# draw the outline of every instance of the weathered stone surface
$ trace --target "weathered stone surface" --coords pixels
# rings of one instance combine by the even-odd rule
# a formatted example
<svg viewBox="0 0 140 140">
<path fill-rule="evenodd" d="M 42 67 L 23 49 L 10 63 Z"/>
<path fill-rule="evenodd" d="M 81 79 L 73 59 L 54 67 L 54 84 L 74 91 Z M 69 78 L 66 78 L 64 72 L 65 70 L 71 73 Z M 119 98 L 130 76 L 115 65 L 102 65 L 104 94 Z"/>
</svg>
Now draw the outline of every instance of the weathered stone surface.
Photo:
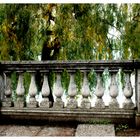
<svg viewBox="0 0 140 140">
<path fill-rule="evenodd" d="M 109 104 L 109 108 L 112 109 L 119 108 L 119 104 L 116 98 L 112 98 Z"/>
<path fill-rule="evenodd" d="M 23 108 L 24 106 L 24 101 L 20 100 L 14 102 L 14 107 L 19 108 Z"/>
<path fill-rule="evenodd" d="M 76 130 L 76 136 L 115 136 L 115 134 L 114 125 L 109 125 L 111 124 L 107 125 L 97 125 L 83 124 L 79 124 Z"/>
<path fill-rule="evenodd" d="M 38 103 L 35 99 L 34 101 L 29 101 L 31 102 L 27 103 L 27 107 L 31 108 L 35 108 L 38 107 Z"/>
<path fill-rule="evenodd" d="M 48 98 L 44 98 L 44 100 L 42 102 L 41 100 L 40 107 L 45 108 L 49 108 L 50 107 L 50 103 Z"/>
<path fill-rule="evenodd" d="M 74 136 L 75 129 L 74 128 L 64 127 L 44 127 L 44 129 L 42 129 L 38 135 L 39 136 Z"/>
<path fill-rule="evenodd" d="M 32 132 L 33 136 L 37 136 L 40 131 L 41 131 L 42 127 L 40 126 L 29 126 L 28 129 Z"/>
<path fill-rule="evenodd" d="M 5 130 L 6 131 L 8 129 L 9 125 L 0 125 L 0 136 L 6 136 Z"/>
<path fill-rule="evenodd" d="M 81 103 L 81 108 L 91 109 L 89 108 L 91 108 L 91 104 L 89 100 L 90 99 L 84 98 L 83 99 Z"/>
<path fill-rule="evenodd" d="M 6 136 L 33 136 L 33 133 L 30 131 L 29 131 L 28 127 L 22 126 L 14 125 L 12 126 L 5 131 Z"/>
<path fill-rule="evenodd" d="M 41 131 L 41 126 L 25 126 L 21 125 L 23 126 L 19 125 L 0 125 L 0 136 L 37 136 L 40 131 Z"/>
<path fill-rule="evenodd" d="M 134 109 L 135 105 L 134 107 L 134 104 L 131 99 L 126 99 L 124 103 L 123 104 L 123 108 L 126 109 Z"/>
<path fill-rule="evenodd" d="M 62 100 L 63 99 L 56 98 L 56 100 L 53 105 L 53 108 L 58 109 L 64 108 L 64 104 Z"/>
<path fill-rule="evenodd" d="M 105 108 L 105 105 L 102 98 L 97 98 L 96 102 L 95 103 L 95 108 Z"/>
<path fill-rule="evenodd" d="M 37 126 L 19 125 L 0 125 L 0 136 L 74 136 L 75 134 L 75 127 L 64 126 L 54 125 L 56 126 L 50 125 Z"/>
<path fill-rule="evenodd" d="M 72 109 L 70 108 L 74 109 L 72 108 L 77 108 L 78 106 L 76 99 L 72 98 L 71 97 L 68 101 L 67 105 L 68 106 L 66 107 Z"/>
<path fill-rule="evenodd" d="M 4 101 L 1 102 L 3 107 L 11 107 L 13 104 L 11 100 L 11 98 L 5 98 Z"/>
</svg>

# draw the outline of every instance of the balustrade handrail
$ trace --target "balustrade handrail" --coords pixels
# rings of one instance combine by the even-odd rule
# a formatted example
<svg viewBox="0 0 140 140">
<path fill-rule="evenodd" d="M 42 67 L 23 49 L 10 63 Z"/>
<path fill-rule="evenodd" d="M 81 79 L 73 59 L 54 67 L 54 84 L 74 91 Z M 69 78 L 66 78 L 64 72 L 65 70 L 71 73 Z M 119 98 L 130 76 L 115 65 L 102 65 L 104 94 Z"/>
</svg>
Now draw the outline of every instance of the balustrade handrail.
<svg viewBox="0 0 140 140">
<path fill-rule="evenodd" d="M 1 61 L 0 64 L 0 71 L 4 71 L 6 70 L 13 71 L 24 70 L 22 71 L 31 70 L 47 70 L 45 69 L 54 70 L 62 70 L 66 68 L 71 69 L 78 70 L 76 69 L 86 70 L 90 70 L 94 68 L 94 69 L 98 71 L 99 70 L 104 70 L 105 67 L 109 68 L 111 70 L 117 70 L 121 68 L 125 70 L 132 70 L 139 67 L 140 61 L 136 60 L 123 60 L 125 61 L 117 60 L 109 60 L 103 61 L 105 60 L 93 61 L 78 61 L 74 60 L 70 61 L 56 61 L 52 60 L 54 61 Z"/>
</svg>

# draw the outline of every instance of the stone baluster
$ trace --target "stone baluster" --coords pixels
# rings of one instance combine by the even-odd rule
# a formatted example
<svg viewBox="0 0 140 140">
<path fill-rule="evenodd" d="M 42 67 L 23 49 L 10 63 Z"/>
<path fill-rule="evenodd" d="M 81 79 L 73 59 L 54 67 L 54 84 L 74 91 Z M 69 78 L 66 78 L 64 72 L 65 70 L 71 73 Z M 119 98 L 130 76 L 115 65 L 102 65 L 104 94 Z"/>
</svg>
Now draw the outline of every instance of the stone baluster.
<svg viewBox="0 0 140 140">
<path fill-rule="evenodd" d="M 19 76 L 18 78 L 18 82 L 16 90 L 17 98 L 18 99 L 14 102 L 14 106 L 18 108 L 23 108 L 24 106 L 24 95 L 25 91 L 24 84 L 23 73 L 24 72 L 21 71 L 17 72 Z"/>
<path fill-rule="evenodd" d="M 74 78 L 75 76 L 73 72 L 70 72 L 70 81 L 69 85 L 68 90 L 69 99 L 67 104 L 67 108 L 73 108 L 73 109 L 78 107 L 78 106 L 77 102 L 75 98 L 77 93 L 77 90 L 75 80 Z"/>
<path fill-rule="evenodd" d="M 40 104 L 40 107 L 47 108 L 51 107 L 50 106 L 49 98 L 48 97 L 50 94 L 50 88 L 48 82 L 48 77 L 47 72 L 43 72 L 44 74 L 43 78 L 44 76 L 43 83 L 41 91 L 42 95 L 42 100 Z"/>
<path fill-rule="evenodd" d="M 35 72 L 34 71 L 30 72 L 31 74 L 31 80 L 29 88 L 29 97 L 30 95 L 29 99 L 29 103 L 27 103 L 27 107 L 32 108 L 34 108 L 38 106 L 38 104 L 35 97 L 38 91 L 37 92 L 37 88 L 35 78 Z"/>
<path fill-rule="evenodd" d="M 87 108 L 87 109 L 91 108 L 91 104 L 88 98 L 90 96 L 90 92 L 89 85 L 87 77 L 88 76 L 88 72 L 84 72 L 84 76 L 83 83 L 81 91 L 83 98 L 81 104 L 81 108 Z"/>
<path fill-rule="evenodd" d="M 114 108 L 119 108 L 119 104 L 116 98 L 117 98 L 118 94 L 118 87 L 116 79 L 116 72 L 111 72 L 111 83 L 109 88 L 109 92 L 111 97 L 111 99 L 109 103 L 109 108 L 113 109 Z"/>
<path fill-rule="evenodd" d="M 104 91 L 103 82 L 101 78 L 102 77 L 102 73 L 100 72 L 101 73 L 97 73 L 97 85 L 95 90 L 95 94 L 97 98 L 95 102 L 95 108 L 105 108 L 105 104 L 102 98 L 104 94 Z"/>
<path fill-rule="evenodd" d="M 125 83 L 124 91 L 122 92 L 124 92 L 125 100 L 123 104 L 123 108 L 126 109 L 134 109 L 134 103 L 133 103 L 131 98 L 133 94 L 133 91 L 130 79 L 131 75 L 131 72 L 126 72 Z"/>
<path fill-rule="evenodd" d="M 2 106 L 5 107 L 11 107 L 13 104 L 11 97 L 12 95 L 12 87 L 11 76 L 11 72 L 9 71 L 5 71 L 4 76 L 4 88 L 5 86 L 4 91 L 4 96 L 5 96 L 2 102 Z"/>
<path fill-rule="evenodd" d="M 53 106 L 55 109 L 59 109 L 64 107 L 64 102 L 62 100 L 62 96 L 64 91 L 61 83 L 61 73 L 59 72 L 57 72 L 56 77 L 56 82 L 55 82 L 53 94 L 55 95 L 56 99 Z"/>
</svg>

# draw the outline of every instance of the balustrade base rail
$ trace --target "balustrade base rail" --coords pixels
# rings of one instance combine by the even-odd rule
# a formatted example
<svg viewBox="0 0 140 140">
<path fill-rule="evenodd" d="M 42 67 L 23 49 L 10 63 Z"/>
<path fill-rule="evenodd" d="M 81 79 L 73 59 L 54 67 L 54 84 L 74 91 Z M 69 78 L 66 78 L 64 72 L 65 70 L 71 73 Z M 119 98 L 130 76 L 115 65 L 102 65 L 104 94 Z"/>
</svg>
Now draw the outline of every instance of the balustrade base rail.
<svg viewBox="0 0 140 140">
<path fill-rule="evenodd" d="M 40 120 L 53 121 L 67 121 L 65 122 L 71 121 L 75 121 L 87 123 L 99 122 L 106 121 L 112 123 L 118 124 L 119 123 L 127 123 L 131 124 L 131 125 L 135 123 L 135 112 L 134 110 L 130 110 L 118 109 L 112 110 L 107 108 L 103 109 L 63 109 L 56 109 L 56 110 L 51 108 L 47 109 L 48 110 L 44 109 L 37 108 L 31 109 L 27 108 L 21 109 L 9 107 L 2 107 L 0 113 L 0 118 L 20 119 Z"/>
</svg>

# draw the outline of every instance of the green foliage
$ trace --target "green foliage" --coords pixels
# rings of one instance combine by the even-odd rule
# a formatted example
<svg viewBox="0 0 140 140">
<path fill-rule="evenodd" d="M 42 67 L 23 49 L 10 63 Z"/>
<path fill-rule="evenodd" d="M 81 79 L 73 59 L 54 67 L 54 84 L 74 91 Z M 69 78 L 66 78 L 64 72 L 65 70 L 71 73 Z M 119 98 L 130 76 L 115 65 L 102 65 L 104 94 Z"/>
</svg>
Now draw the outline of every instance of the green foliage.
<svg viewBox="0 0 140 140">
<path fill-rule="evenodd" d="M 75 4 L 76 5 L 68 4 L 66 5 L 62 4 L 57 7 L 56 25 L 55 28 L 58 35 L 61 39 L 61 42 L 63 47 L 64 55 L 65 53 L 64 58 L 61 55 L 61 59 L 70 59 L 70 60 L 77 59 L 81 60 L 82 59 L 97 59 L 130 59 L 132 55 L 134 57 L 138 57 L 137 50 L 140 50 L 135 45 L 135 43 L 133 43 L 135 50 L 130 47 L 130 43 L 127 39 L 127 37 L 132 38 L 134 38 L 131 33 L 126 32 L 128 27 L 126 26 L 131 15 L 130 11 L 131 5 L 129 4 L 123 4 L 119 5 L 115 4 Z M 119 32 L 119 36 L 113 33 L 112 32 L 110 38 L 108 35 L 110 34 L 110 30 L 115 30 Z M 139 27 L 138 22 L 134 23 L 136 24 L 130 24 L 129 26 L 133 25 L 133 29 Z M 133 23 L 132 19 L 129 23 Z M 135 5 L 133 4 L 132 8 Z M 131 54 L 131 51 L 134 52 Z M 119 56 L 116 55 L 118 54 Z"/>
<path fill-rule="evenodd" d="M 121 69 L 120 74 L 120 82 L 122 85 L 122 89 L 124 89 L 125 85 L 125 74 Z M 118 79 L 118 81 L 119 81 L 119 80 Z"/>
<path fill-rule="evenodd" d="M 30 73 L 26 73 L 28 72 L 24 73 L 23 79 L 24 77 L 24 83 L 25 93 L 25 97 L 28 95 L 30 83 L 31 81 L 31 77 Z"/>
<path fill-rule="evenodd" d="M 81 91 L 83 81 L 82 74 L 80 71 L 81 70 L 77 70 L 75 74 L 75 82 L 77 86 L 78 92 L 80 95 L 80 89 Z"/>
<path fill-rule="evenodd" d="M 125 29 L 125 30 L 123 38 L 123 48 L 126 53 L 123 54 L 123 57 L 126 59 L 135 59 L 140 58 L 140 49 L 139 44 L 140 38 L 139 34 L 140 30 L 139 13 L 138 15 L 140 6 L 139 4 L 131 4 L 130 6 L 132 11 L 131 12 L 131 16 L 130 14 L 129 21 L 128 19 L 124 25 Z"/>
<path fill-rule="evenodd" d="M 127 124 L 120 124 L 115 127 L 115 131 L 119 131 L 128 129 L 129 127 L 129 125 Z"/>
<path fill-rule="evenodd" d="M 102 81 L 103 79 L 103 83 L 104 89 L 106 84 L 107 86 L 108 81 L 110 78 L 109 72 L 108 69 L 104 69 L 106 70 L 103 72 Z"/>
<path fill-rule="evenodd" d="M 61 82 L 62 80 L 62 84 L 63 88 L 66 90 L 66 94 L 67 93 L 70 79 L 70 77 L 66 69 L 64 69 L 64 71 L 61 76 L 62 78 Z"/>
<path fill-rule="evenodd" d="M 66 90 L 66 94 L 68 92 L 68 88 L 70 80 L 70 75 L 67 71 L 66 69 L 65 69 L 61 76 L 62 76 L 62 84 L 63 88 Z M 75 74 L 75 81 L 77 88 L 78 94 L 80 94 L 80 90 L 82 85 L 83 80 L 82 73 L 81 74 L 80 70 L 77 70 Z"/>
<path fill-rule="evenodd" d="M 42 43 L 49 38 L 59 37 L 61 44 L 61 49 L 60 54 L 58 58 L 61 60 L 97 60 L 104 59 L 102 60 L 115 59 L 135 59 L 140 57 L 140 49 L 139 45 L 140 37 L 139 33 L 140 27 L 140 22 L 139 11 L 140 5 L 138 4 L 76 4 L 0 4 L 0 49 L 1 53 L 0 58 L 2 60 L 34 60 L 38 59 L 38 55 L 40 55 Z M 53 33 L 50 37 L 47 32 L 52 29 Z M 51 24 L 52 20 L 55 22 L 54 25 Z"/>
<path fill-rule="evenodd" d="M 33 60 L 37 59 L 38 56 L 41 51 L 41 44 L 44 38 L 43 39 L 43 34 L 41 29 L 40 31 L 40 27 L 45 29 L 45 25 L 42 22 L 42 18 L 40 17 L 38 17 L 39 9 L 38 10 L 38 5 L 18 4 L 5 4 L 0 6 L 0 16 L 2 20 L 0 21 L 2 21 L 0 25 L 0 43 L 1 49 L 0 47 L 1 54 L 0 56 L 1 60 Z M 35 12 L 36 10 L 36 14 Z"/>
<path fill-rule="evenodd" d="M 92 92 L 95 88 L 97 83 L 97 76 L 95 71 L 91 71 L 88 76 L 89 82 L 89 87 Z"/>
</svg>

